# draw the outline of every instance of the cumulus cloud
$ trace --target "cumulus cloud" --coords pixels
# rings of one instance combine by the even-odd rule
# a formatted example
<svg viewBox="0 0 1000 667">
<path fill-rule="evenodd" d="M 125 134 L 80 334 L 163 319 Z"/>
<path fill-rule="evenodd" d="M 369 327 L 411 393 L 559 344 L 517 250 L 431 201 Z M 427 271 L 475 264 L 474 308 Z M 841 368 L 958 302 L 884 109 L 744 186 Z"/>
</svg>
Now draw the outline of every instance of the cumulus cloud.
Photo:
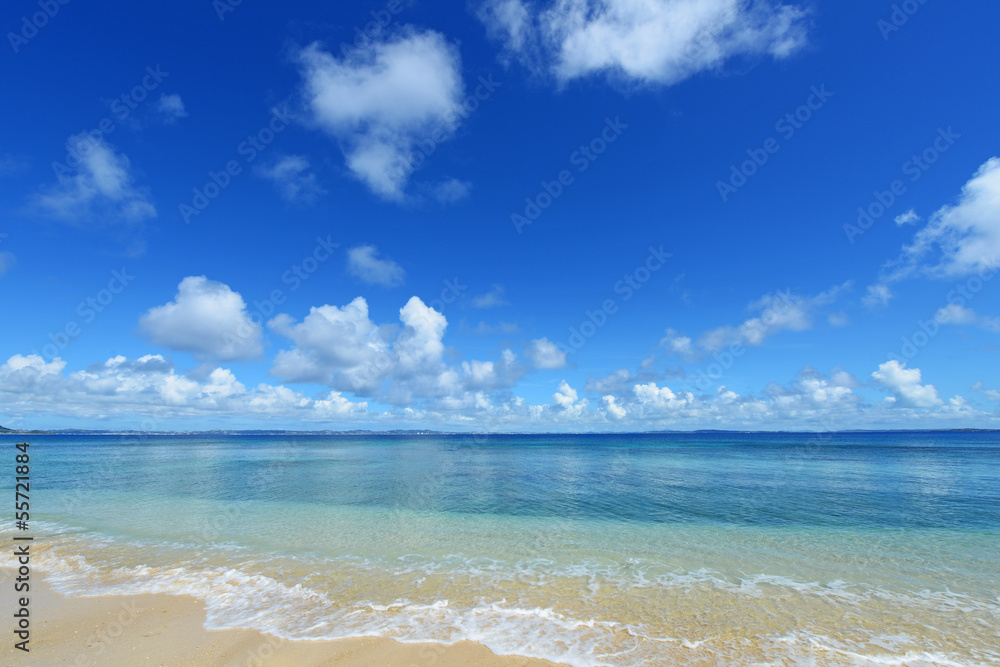
<svg viewBox="0 0 1000 667">
<path fill-rule="evenodd" d="M 411 297 L 400 311 L 400 319 L 405 327 L 398 337 L 394 346 L 398 359 L 398 370 L 407 374 L 436 369 L 441 362 L 444 349 L 443 338 L 447 325 L 447 321 L 443 314 L 426 304 L 417 297 Z"/>
<path fill-rule="evenodd" d="M 579 399 L 577 391 L 570 386 L 564 379 L 553 396 L 553 405 L 558 409 L 561 414 L 573 417 L 580 416 L 586 409 L 589 403 L 587 399 Z"/>
<path fill-rule="evenodd" d="M 544 337 L 539 339 L 535 339 L 531 341 L 526 351 L 526 355 L 532 362 L 536 369 L 549 370 L 557 370 L 566 366 L 566 353 L 562 350 L 554 343 Z"/>
<path fill-rule="evenodd" d="M 633 387 L 633 392 L 637 403 L 645 409 L 650 410 L 669 413 L 692 407 L 698 402 L 693 393 L 689 392 L 676 393 L 667 387 L 658 387 L 656 383 L 652 382 L 645 384 L 638 384 Z"/>
<path fill-rule="evenodd" d="M 483 294 L 474 296 L 472 300 L 472 305 L 477 308 L 485 309 L 500 306 L 509 305 L 504 296 L 505 288 L 501 285 L 494 285 L 491 290 Z"/>
<path fill-rule="evenodd" d="M 860 385 L 853 376 L 843 371 L 836 371 L 828 377 L 812 368 L 806 367 L 791 385 L 783 387 L 773 383 L 768 386 L 765 392 L 772 406 L 783 413 L 785 418 L 806 417 L 820 413 L 833 413 L 852 410 L 858 406 L 861 401 L 853 389 Z"/>
<path fill-rule="evenodd" d="M 70 221 L 84 221 L 97 216 L 116 221 L 138 223 L 157 215 L 147 191 L 134 185 L 130 162 L 125 155 L 117 152 L 103 139 L 96 140 L 82 133 L 70 137 L 66 145 L 68 153 L 78 158 L 78 166 L 58 175 L 58 184 L 44 189 L 35 196 L 33 202 L 38 209 L 59 219 Z"/>
<path fill-rule="evenodd" d="M 344 307 L 327 305 L 312 308 L 302 323 L 296 323 L 289 315 L 281 314 L 267 323 L 270 328 L 293 341 L 297 345 L 293 349 L 280 351 L 275 358 L 271 373 L 290 382 L 314 382 L 324 384 L 336 383 L 345 388 L 358 392 L 369 391 L 383 374 L 379 369 L 379 362 L 388 357 L 389 333 L 376 325 L 369 319 L 367 301 L 359 296 Z"/>
<path fill-rule="evenodd" d="M 262 327 L 251 319 L 242 296 L 223 283 L 210 280 L 203 276 L 190 276 L 182 280 L 173 301 L 150 309 L 139 321 L 140 330 L 151 343 L 175 350 L 193 353 L 198 359 L 227 361 L 257 357 L 263 353 Z"/>
<path fill-rule="evenodd" d="M 436 366 L 438 346 L 412 340 L 430 353 L 416 356 L 409 375 L 388 368 L 394 382 L 400 382 L 410 394 L 401 408 L 380 412 L 370 410 L 368 403 L 350 400 L 336 389 L 310 397 L 282 385 L 260 384 L 253 388 L 240 382 L 227 368 L 202 369 L 196 374 L 183 374 L 159 354 L 131 360 L 120 356 L 68 374 L 64 362 L 57 358 L 48 362 L 36 355 L 14 355 L 0 366 L 0 412 L 19 419 L 42 413 L 96 419 L 145 415 L 167 418 L 228 416 L 241 425 L 253 418 L 284 418 L 304 422 L 341 421 L 345 423 L 443 427 L 452 426 L 459 430 L 647 430 L 663 428 L 809 428 L 826 430 L 868 425 L 913 427 L 919 414 L 922 425 L 950 423 L 995 425 L 997 415 L 975 409 L 960 395 L 942 402 L 930 385 L 922 385 L 918 372 L 890 361 L 872 375 L 895 394 L 890 400 L 871 406 L 852 391 L 860 383 L 840 368 L 827 375 L 806 367 L 789 385 L 770 384 L 759 394 L 740 394 L 721 385 L 714 393 L 697 394 L 654 382 L 635 382 L 617 391 L 603 392 L 595 404 L 565 381 L 560 382 L 550 403 L 536 405 L 506 390 L 521 371 L 515 355 L 506 349 L 496 361 L 464 361 L 459 367 Z M 413 304 L 411 313 L 433 338 L 439 327 L 435 317 Z M 972 388 L 991 401 L 1000 401 L 1000 393 L 979 383 Z M 433 389 L 417 401 L 419 383 Z M 435 373 L 423 373 L 429 360 Z M 394 353 L 390 344 L 388 353 L 391 365 Z"/>
<path fill-rule="evenodd" d="M 511 387 L 524 372 L 512 351 L 504 350 L 497 361 L 464 360 L 457 368 L 444 362 L 445 347 L 443 341 L 447 326 L 446 317 L 414 296 L 400 309 L 400 324 L 378 325 L 371 320 L 366 299 L 359 297 L 344 307 L 326 305 L 313 309 L 301 323 L 281 314 L 268 322 L 271 329 L 295 342 L 294 348 L 280 351 L 272 364 L 272 374 L 289 382 L 314 382 L 366 396 L 373 396 L 397 405 L 409 405 L 414 399 L 425 398 L 455 402 L 471 398 L 470 392 Z"/>
<path fill-rule="evenodd" d="M 313 203 L 319 197 L 325 194 L 325 190 L 317 183 L 316 175 L 310 170 L 310 162 L 306 157 L 297 155 L 280 156 L 269 164 L 258 165 L 254 170 L 255 174 L 273 183 L 283 199 L 295 203 Z"/>
<path fill-rule="evenodd" d="M 886 400 L 901 407 L 916 408 L 926 408 L 933 407 L 943 404 L 934 385 L 921 385 L 921 370 L 916 368 L 907 369 L 905 363 L 901 363 L 895 360 L 891 360 L 880 365 L 877 371 L 872 373 L 873 380 L 894 394 Z"/>
<path fill-rule="evenodd" d="M 0 404 L 8 414 L 29 414 L 44 411 L 59 415 L 89 418 L 103 418 L 113 414 L 126 415 L 143 414 L 168 418 L 224 415 L 241 419 L 282 417 L 306 421 L 318 421 L 363 417 L 367 411 L 367 403 L 350 401 L 336 391 L 317 397 L 309 397 L 282 386 L 262 384 L 250 389 L 238 381 L 230 370 L 216 367 L 201 382 L 179 372 L 160 355 L 148 355 L 131 361 L 120 355 L 84 370 L 64 374 L 65 362 L 58 358 L 48 362 L 36 355 L 14 355 L 0 366 Z"/>
<path fill-rule="evenodd" d="M 179 119 L 188 116 L 183 102 L 179 94 L 163 94 L 156 103 L 155 109 L 165 123 L 170 124 L 174 123 Z"/>
<path fill-rule="evenodd" d="M 869 288 L 870 293 L 891 293 L 887 286 L 905 279 L 921 276 L 943 278 L 967 275 L 977 272 L 991 274 L 997 270 L 1000 260 L 1000 157 L 993 157 L 983 164 L 963 187 L 956 204 L 943 206 L 931 216 L 926 225 L 917 231 L 911 243 L 903 247 L 899 257 L 887 263 L 881 270 L 878 283 Z"/>
<path fill-rule="evenodd" d="M 407 182 L 423 156 L 418 147 L 419 142 L 439 143 L 450 137 L 459 124 L 462 108 L 463 85 L 459 52 L 437 32 L 409 29 L 388 40 L 372 42 L 337 58 L 314 43 L 298 53 L 304 83 L 302 94 L 314 122 L 339 141 L 349 170 L 379 196 L 392 200 L 402 200 Z"/>
<path fill-rule="evenodd" d="M 672 389 L 654 382 L 634 384 L 630 395 L 623 395 L 629 416 L 638 419 L 672 423 L 692 422 L 730 427 L 734 424 L 770 423 L 773 427 L 782 424 L 797 424 L 800 428 L 810 423 L 822 429 L 842 428 L 846 420 L 859 418 L 863 401 L 853 390 L 859 383 L 848 373 L 838 370 L 827 376 L 806 366 L 794 381 L 786 385 L 770 383 L 760 395 L 741 395 L 721 385 L 714 394 L 696 394 L 692 392 Z"/>
<path fill-rule="evenodd" d="M 633 386 L 637 384 L 646 384 L 653 382 L 682 379 L 687 375 L 684 369 L 679 366 L 675 368 L 669 367 L 658 371 L 642 366 L 636 373 L 624 368 L 613 371 L 602 377 L 587 376 L 586 391 L 601 394 L 617 394 L 630 393 Z"/>
<path fill-rule="evenodd" d="M 803 8 L 763 1 L 720 0 L 557 0 L 540 11 L 521 0 L 487 0 L 477 14 L 491 36 L 502 42 L 504 59 L 516 58 L 533 69 L 549 72 L 561 83 L 595 74 L 607 74 L 645 83 L 672 85 L 703 71 L 719 69 L 732 58 L 769 56 L 775 59 L 786 58 L 806 43 L 806 12 Z"/>
<path fill-rule="evenodd" d="M 395 287 L 403 284 L 405 277 L 405 272 L 400 265 L 389 259 L 379 259 L 377 248 L 373 245 L 362 245 L 350 249 L 348 253 L 348 270 L 350 274 L 364 283 L 386 287 Z"/>
<path fill-rule="evenodd" d="M 621 406 L 617 401 L 616 397 L 612 395 L 602 396 L 602 405 L 606 414 L 613 419 L 617 420 L 621 420 L 625 418 L 627 414 L 626 409 Z"/>
</svg>

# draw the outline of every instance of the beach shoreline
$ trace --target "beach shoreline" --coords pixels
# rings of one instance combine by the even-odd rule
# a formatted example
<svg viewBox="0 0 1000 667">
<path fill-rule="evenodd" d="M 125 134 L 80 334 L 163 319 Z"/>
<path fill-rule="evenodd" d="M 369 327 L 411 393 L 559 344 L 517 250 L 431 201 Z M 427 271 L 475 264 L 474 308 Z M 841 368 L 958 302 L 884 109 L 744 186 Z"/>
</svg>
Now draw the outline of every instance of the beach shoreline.
<svg viewBox="0 0 1000 667">
<path fill-rule="evenodd" d="M 436 666 L 483 665 L 493 667 L 544 667 L 558 664 L 539 659 L 517 656 L 498 656 L 482 645 L 471 641 L 461 641 L 451 645 L 431 643 L 402 643 L 388 638 L 362 637 L 331 640 L 287 640 L 251 629 L 210 630 L 205 628 L 206 611 L 203 602 L 187 595 L 153 594 L 83 597 L 63 597 L 42 578 L 32 581 L 30 594 L 31 634 L 28 654 L 15 649 L 9 644 L 3 648 L 5 665 L 36 664 L 57 664 L 81 667 L 112 664 L 185 666 L 216 665 L 231 667 L 277 667 L 332 665 L 351 667 L 375 665 L 398 666 Z"/>
</svg>

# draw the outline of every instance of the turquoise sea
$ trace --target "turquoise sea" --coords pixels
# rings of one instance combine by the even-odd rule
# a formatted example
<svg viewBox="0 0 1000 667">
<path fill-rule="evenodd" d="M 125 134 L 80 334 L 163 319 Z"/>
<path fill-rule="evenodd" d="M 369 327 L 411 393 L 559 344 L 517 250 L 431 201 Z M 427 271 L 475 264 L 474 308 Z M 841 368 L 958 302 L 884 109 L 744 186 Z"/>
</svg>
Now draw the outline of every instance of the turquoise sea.
<svg viewBox="0 0 1000 667">
<path fill-rule="evenodd" d="M 70 596 L 156 592 L 192 595 L 206 602 L 210 628 L 248 627 L 295 639 L 383 636 L 403 641 L 479 641 L 493 650 L 580 665 L 766 664 L 771 665 L 975 665 L 1000 663 L 1000 432 L 868 432 L 844 434 L 711 433 L 620 435 L 91 435 L 0 436 L 13 461 L 13 442 L 30 441 L 34 563 L 58 591 Z M 0 482 L 9 493 L 14 472 Z"/>
</svg>

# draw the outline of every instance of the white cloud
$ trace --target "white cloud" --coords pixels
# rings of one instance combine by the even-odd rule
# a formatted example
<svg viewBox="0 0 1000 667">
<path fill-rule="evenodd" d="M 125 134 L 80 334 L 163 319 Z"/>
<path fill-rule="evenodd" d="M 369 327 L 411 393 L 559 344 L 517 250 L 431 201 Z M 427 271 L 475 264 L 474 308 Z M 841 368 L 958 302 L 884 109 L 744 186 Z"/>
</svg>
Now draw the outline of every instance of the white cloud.
<svg viewBox="0 0 1000 667">
<path fill-rule="evenodd" d="M 895 222 L 897 226 L 901 226 L 909 224 L 914 224 L 922 219 L 916 213 L 914 209 L 910 209 L 904 213 L 895 217 Z"/>
<path fill-rule="evenodd" d="M 691 392 L 675 393 L 667 387 L 658 387 L 654 381 L 646 384 L 637 384 L 632 388 L 636 401 L 644 411 L 653 411 L 663 413 L 670 413 L 694 407 L 698 401 Z"/>
<path fill-rule="evenodd" d="M 773 383 L 765 391 L 773 408 L 781 412 L 785 418 L 810 417 L 819 414 L 835 414 L 839 411 L 851 412 L 861 401 L 852 389 L 860 384 L 853 376 L 843 371 L 834 372 L 829 378 L 807 366 L 790 386 L 782 387 Z"/>
<path fill-rule="evenodd" d="M 57 415 L 90 418 L 104 418 L 110 415 L 130 416 L 140 414 L 169 418 L 226 415 L 239 419 L 284 417 L 304 421 L 316 421 L 364 417 L 368 404 L 349 401 L 337 392 L 311 398 L 282 386 L 260 384 L 254 388 L 248 388 L 237 380 L 229 369 L 217 368 L 208 373 L 202 381 L 180 374 L 161 355 L 148 355 L 132 361 L 119 355 L 87 369 L 64 375 L 65 362 L 58 358 L 48 363 L 36 355 L 14 355 L 0 366 L 0 405 L 9 414 L 32 414 L 41 410 Z"/>
<path fill-rule="evenodd" d="M 544 337 L 539 339 L 535 339 L 531 341 L 526 351 L 526 355 L 532 362 L 535 368 L 545 370 L 557 370 L 566 366 L 566 352 L 560 350 L 556 344 Z"/>
<path fill-rule="evenodd" d="M 512 53 L 522 53 L 526 47 L 526 43 L 531 36 L 532 27 L 532 18 L 525 4 L 519 0 L 491 0 L 482 4 L 477 13 L 479 18 L 487 28 L 493 38 L 501 40 Z"/>
<path fill-rule="evenodd" d="M 565 381 L 560 382 L 550 403 L 535 405 L 505 390 L 520 376 L 514 353 L 506 349 L 497 361 L 464 361 L 459 368 L 437 367 L 433 373 L 397 374 L 391 360 L 389 374 L 408 396 L 400 409 L 372 412 L 368 403 L 353 401 L 336 390 L 310 396 L 281 385 L 260 384 L 252 388 L 239 381 L 230 369 L 217 368 L 184 375 L 158 354 L 132 360 L 120 356 L 66 375 L 66 364 L 58 358 L 48 363 L 37 355 L 14 355 L 0 366 L 0 412 L 18 421 L 44 414 L 92 419 L 134 419 L 136 414 L 168 419 L 228 416 L 237 427 L 245 427 L 247 420 L 283 418 L 300 423 L 340 421 L 365 427 L 425 427 L 480 431 L 514 430 L 569 431 L 609 429 L 632 431 L 668 428 L 837 429 L 856 427 L 931 427 L 947 423 L 995 425 L 1000 415 L 975 409 L 960 395 L 942 402 L 930 385 L 922 385 L 918 371 L 886 363 L 873 375 L 895 395 L 886 401 L 871 406 L 851 390 L 859 384 L 849 373 L 837 369 L 827 376 L 806 367 L 789 385 L 769 384 L 761 394 L 739 394 L 721 385 L 715 393 L 699 395 L 650 382 L 637 382 L 618 391 L 604 392 L 594 404 Z M 1000 401 L 1000 393 L 977 384 L 973 389 L 993 401 Z M 428 315 L 431 337 L 439 330 L 432 313 Z M 430 361 L 437 358 L 436 346 L 431 345 Z M 162 421 L 160 428 L 172 428 L 170 421 Z M 421 382 L 428 391 L 418 395 Z"/>
<path fill-rule="evenodd" d="M 348 253 L 348 270 L 350 274 L 367 284 L 378 285 L 385 287 L 394 287 L 402 285 L 405 279 L 405 271 L 395 262 L 389 259 L 378 259 L 378 249 L 372 245 L 362 245 L 350 249 Z"/>
<path fill-rule="evenodd" d="M 689 359 L 701 355 L 715 353 L 733 344 L 759 346 L 768 338 L 785 331 L 805 331 L 811 329 L 817 312 L 836 301 L 840 293 L 850 288 L 850 283 L 844 283 L 812 296 L 802 296 L 793 294 L 789 291 L 768 294 L 749 304 L 749 311 L 756 314 L 737 325 L 726 325 L 704 332 L 692 346 L 690 338 L 681 335 L 669 328 L 660 344 L 678 355 Z"/>
<path fill-rule="evenodd" d="M 631 387 L 631 397 L 625 394 L 629 417 L 666 424 L 700 423 L 704 425 L 715 424 L 720 428 L 730 428 L 737 424 L 770 424 L 772 428 L 794 423 L 800 428 L 812 425 L 821 429 L 838 429 L 860 416 L 863 402 L 852 390 L 859 384 L 853 376 L 841 370 L 836 370 L 828 377 L 806 366 L 793 382 L 784 386 L 771 382 L 760 396 L 739 394 L 721 385 L 714 394 L 698 395 L 688 391 L 678 391 L 654 382 L 638 383 Z"/>
<path fill-rule="evenodd" d="M 687 359 L 695 358 L 696 354 L 693 347 L 691 338 L 679 335 L 674 329 L 667 329 L 664 337 L 660 340 L 660 345 L 664 347 L 674 354 Z"/>
<path fill-rule="evenodd" d="M 987 389 L 982 382 L 976 382 L 972 388 L 973 390 L 983 394 L 988 400 L 1000 403 L 1000 392 L 996 389 Z"/>
<path fill-rule="evenodd" d="M 549 71 L 562 83 L 597 73 L 623 77 L 639 82 L 672 85 L 702 71 L 720 69 L 726 61 L 739 56 L 770 56 L 776 59 L 785 58 L 806 43 L 805 10 L 795 6 L 737 0 L 557 0 L 539 13 L 521 0 L 490 0 L 482 5 L 478 14 L 492 36 L 503 41 L 505 57 L 516 56 L 530 67 Z"/>
<path fill-rule="evenodd" d="M 877 288 L 908 278 L 922 275 L 937 278 L 943 278 L 966 275 L 976 272 L 991 272 L 996 270 L 1000 259 L 1000 157 L 993 157 L 981 166 L 964 186 L 956 204 L 943 206 L 931 216 L 927 224 L 916 233 L 912 242 L 903 248 L 899 257 L 887 263 L 882 270 Z"/>
<path fill-rule="evenodd" d="M 301 323 L 297 323 L 289 316 L 281 313 L 267 324 L 270 328 L 292 340 L 297 346 L 291 350 L 282 350 L 276 355 L 271 371 L 273 375 L 292 382 L 312 382 L 335 385 L 358 392 L 370 391 L 385 374 L 391 362 L 388 357 L 388 334 L 369 319 L 367 301 L 360 296 L 341 308 L 329 305 L 311 308 L 309 314 Z"/>
<path fill-rule="evenodd" d="M 445 363 L 443 338 L 448 324 L 445 316 L 422 302 L 418 297 L 412 297 L 400 310 L 400 325 L 376 325 L 369 317 L 367 302 L 359 296 L 343 308 L 327 305 L 311 309 L 309 314 L 300 324 L 284 313 L 270 321 L 269 327 L 295 342 L 295 348 L 280 351 L 273 362 L 272 374 L 290 382 L 314 382 L 366 396 L 373 396 L 397 405 L 408 405 L 420 397 L 449 402 L 452 409 L 473 398 L 473 392 L 510 387 L 525 372 L 511 351 L 503 350 L 498 361 L 465 360 L 456 368 Z"/>
<path fill-rule="evenodd" d="M 337 58 L 313 44 L 301 50 L 299 57 L 304 83 L 303 95 L 315 123 L 339 140 L 349 169 L 376 194 L 391 200 L 401 200 L 409 177 L 417 166 L 420 142 L 429 143 L 432 147 L 451 136 L 459 124 L 463 91 L 460 57 L 457 49 L 434 31 L 420 32 L 411 29 L 390 40 L 375 42 Z"/>
<path fill-rule="evenodd" d="M 905 365 L 893 359 L 880 365 L 878 370 L 872 373 L 872 377 L 881 385 L 893 394 L 888 400 L 902 407 L 917 408 L 926 408 L 933 407 L 943 404 L 934 385 L 922 385 L 920 368 L 907 369 Z"/>
<path fill-rule="evenodd" d="M 601 394 L 612 394 L 631 393 L 632 387 L 638 384 L 645 384 L 667 380 L 676 380 L 685 378 L 687 374 L 682 367 L 668 368 L 658 371 L 652 369 L 652 364 L 640 364 L 639 372 L 634 374 L 629 370 L 624 368 L 616 370 L 602 377 L 587 376 L 586 391 Z"/>
<path fill-rule="evenodd" d="M 938 323 L 947 324 L 977 326 L 996 333 L 1000 333 L 1000 317 L 990 317 L 981 315 L 971 308 L 956 304 L 950 304 L 939 309 L 934 318 Z"/>
<path fill-rule="evenodd" d="M 17 263 L 14 254 L 8 251 L 0 251 L 0 275 L 4 275 L 11 270 L 16 267 Z"/>
<path fill-rule="evenodd" d="M 200 359 L 221 360 L 225 361 L 257 357 L 263 352 L 262 327 L 249 317 L 243 297 L 223 283 L 209 280 L 204 276 L 190 276 L 182 280 L 173 301 L 150 309 L 139 321 L 140 330 L 151 343 L 175 350 L 190 352 Z"/>
<path fill-rule="evenodd" d="M 38 208 L 60 219 L 73 221 L 86 219 L 95 216 L 105 216 L 111 219 L 136 223 L 156 216 L 156 211 L 145 190 L 134 186 L 130 162 L 124 154 L 118 153 L 102 139 L 96 140 L 83 133 L 70 137 L 66 144 L 69 154 L 79 157 L 79 163 L 71 174 L 60 173 L 55 186 L 44 189 L 34 197 L 34 203 Z"/>
<path fill-rule="evenodd" d="M 155 108 L 165 123 L 170 124 L 174 123 L 180 118 L 188 116 L 183 102 L 179 94 L 164 94 L 159 98 Z"/>
<path fill-rule="evenodd" d="M 447 325 L 447 321 L 444 315 L 427 305 L 420 298 L 413 296 L 400 310 L 400 320 L 405 325 L 394 346 L 398 361 L 397 373 L 410 374 L 426 371 L 434 372 L 441 365 L 444 346 L 442 341 Z"/>
<path fill-rule="evenodd" d="M 964 185 L 957 204 L 943 207 L 934 214 L 926 227 L 919 231 L 912 245 L 905 250 L 906 254 L 916 257 L 922 256 L 934 246 L 940 248 L 942 255 L 939 263 L 929 268 L 929 272 L 944 275 L 964 275 L 985 267 L 990 268 L 995 267 L 1000 253 L 1000 158 L 994 157 L 982 165 L 970 181 Z"/>
<path fill-rule="evenodd" d="M 290 202 L 307 203 L 313 203 L 318 197 L 324 195 L 325 191 L 318 183 L 315 175 L 310 169 L 310 161 L 303 156 L 295 155 L 287 155 L 279 157 L 268 165 L 257 165 L 254 171 L 257 175 L 270 181 L 275 185 L 282 198 Z"/>
<path fill-rule="evenodd" d="M 869 286 L 865 295 L 862 299 L 862 303 L 865 307 L 873 310 L 886 307 L 894 296 L 892 290 L 888 285 L 879 283 Z"/>
<path fill-rule="evenodd" d="M 516 355 L 511 351 L 507 349 L 502 351 L 500 359 L 496 361 L 462 361 L 463 387 L 467 390 L 493 390 L 512 386 L 524 374 L 524 369 L 517 360 Z"/>
<path fill-rule="evenodd" d="M 484 309 L 500 306 L 509 305 L 504 296 L 505 289 L 502 285 L 496 284 L 489 292 L 475 296 L 472 300 L 472 305 L 477 308 Z"/>
<path fill-rule="evenodd" d="M 553 394 L 553 403 L 562 414 L 574 417 L 580 416 L 586 409 L 589 403 L 587 399 L 580 400 L 577 391 L 570 386 L 564 379 L 560 384 L 557 391 Z"/>
<path fill-rule="evenodd" d="M 471 183 L 453 178 L 436 185 L 431 190 L 432 194 L 437 201 L 443 204 L 448 204 L 457 202 L 467 197 L 471 191 L 472 187 Z"/>
<path fill-rule="evenodd" d="M 616 420 L 621 420 L 625 418 L 627 414 L 627 411 L 617 403 L 616 397 L 612 395 L 604 395 L 602 399 L 603 408 L 607 415 Z"/>
</svg>

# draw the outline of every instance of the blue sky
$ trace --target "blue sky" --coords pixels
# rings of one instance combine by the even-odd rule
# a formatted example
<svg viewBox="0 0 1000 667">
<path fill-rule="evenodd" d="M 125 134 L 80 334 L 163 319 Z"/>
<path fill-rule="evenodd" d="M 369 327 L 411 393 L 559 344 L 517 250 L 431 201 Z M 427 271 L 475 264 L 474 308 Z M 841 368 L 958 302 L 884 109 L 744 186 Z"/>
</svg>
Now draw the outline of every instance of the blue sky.
<svg viewBox="0 0 1000 667">
<path fill-rule="evenodd" d="M 333 428 L 562 431 L 745 428 L 996 427 L 1000 422 L 1000 280 L 1000 137 L 994 39 L 1000 8 L 991 4 L 633 0 L 318 3 L 182 2 L 164 6 L 16 1 L 6 7 L 0 168 L 0 292 L 7 317 L 0 336 L 0 424 L 30 428 Z"/>
</svg>

